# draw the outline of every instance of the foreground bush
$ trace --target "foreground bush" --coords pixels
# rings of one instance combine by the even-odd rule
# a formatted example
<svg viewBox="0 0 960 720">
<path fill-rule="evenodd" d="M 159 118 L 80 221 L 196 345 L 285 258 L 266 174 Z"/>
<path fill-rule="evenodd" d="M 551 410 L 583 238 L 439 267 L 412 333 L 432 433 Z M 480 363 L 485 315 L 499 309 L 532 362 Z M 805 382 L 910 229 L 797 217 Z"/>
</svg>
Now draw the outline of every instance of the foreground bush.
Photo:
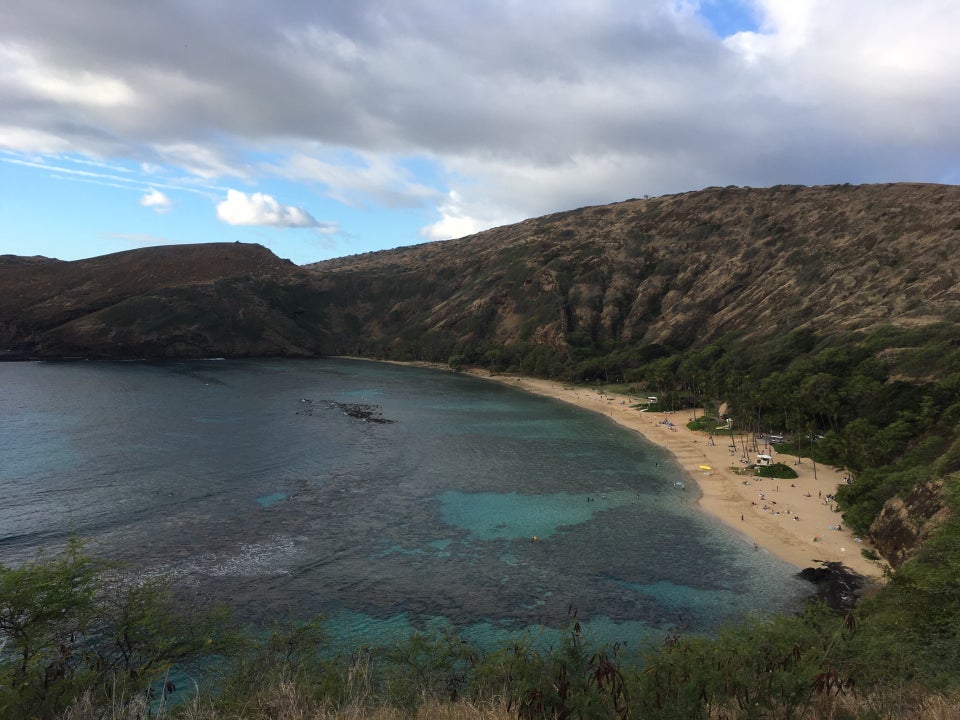
<svg viewBox="0 0 960 720">
<path fill-rule="evenodd" d="M 429 718 L 472 719 L 533 718 L 681 720 L 814 720 L 899 720 L 910 716 L 943 720 L 960 716 L 960 550 L 960 522 L 950 520 L 918 559 L 893 576 L 888 587 L 845 616 L 814 603 L 795 615 L 751 618 L 720 630 L 715 637 L 675 636 L 627 656 L 622 645 L 598 646 L 582 635 L 575 614 L 556 647 L 545 648 L 530 638 L 485 655 L 453 633 L 416 635 L 388 647 L 332 648 L 320 620 L 239 635 L 222 613 L 199 614 L 178 604 L 167 587 L 154 581 L 137 585 L 117 582 L 115 569 L 84 554 L 75 542 L 60 557 L 44 557 L 17 569 L 0 566 L 0 718 L 80 720 L 167 718 L 174 720 L 358 719 Z M 166 701 L 164 683 L 171 668 L 203 659 L 194 692 L 173 707 Z"/>
<path fill-rule="evenodd" d="M 166 675 L 173 665 L 221 649 L 231 635 L 225 629 L 223 613 L 209 612 L 199 616 L 176 603 L 168 585 L 155 580 L 137 584 L 118 582 L 112 567 L 83 553 L 80 542 L 71 542 L 64 554 L 50 559 L 42 555 L 35 561 L 18 568 L 0 567 L 0 717 L 12 720 L 23 718 L 54 718 L 82 699 L 99 707 L 108 707 L 111 703 L 164 694 Z"/>
</svg>

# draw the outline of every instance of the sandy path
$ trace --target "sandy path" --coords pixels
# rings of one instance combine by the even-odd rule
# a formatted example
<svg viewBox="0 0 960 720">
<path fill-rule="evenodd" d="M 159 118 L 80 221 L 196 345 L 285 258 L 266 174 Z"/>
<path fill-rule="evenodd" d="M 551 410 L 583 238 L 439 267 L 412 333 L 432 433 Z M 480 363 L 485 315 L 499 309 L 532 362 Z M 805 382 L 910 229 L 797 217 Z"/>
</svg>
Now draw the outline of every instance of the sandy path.
<svg viewBox="0 0 960 720">
<path fill-rule="evenodd" d="M 870 546 L 843 527 L 840 515 L 828 498 L 844 480 L 844 472 L 818 464 L 815 478 L 813 463 L 808 458 L 797 464 L 794 456 L 783 456 L 781 461 L 793 467 L 799 477 L 794 480 L 762 479 L 734 472 L 742 468 L 739 443 L 735 454 L 729 446 L 730 438 L 717 436 L 715 445 L 709 445 L 708 434 L 690 431 L 685 424 L 693 418 L 693 410 L 674 413 L 646 413 L 630 407 L 635 400 L 541 379 L 492 374 L 477 370 L 471 374 L 576 405 L 608 416 L 619 424 L 637 432 L 651 442 L 666 449 L 698 485 L 702 493 L 699 503 L 703 510 L 740 532 L 760 547 L 799 568 L 814 566 L 821 561 L 839 561 L 863 575 L 877 577 L 883 573 L 881 565 L 862 556 L 861 549 Z"/>
</svg>

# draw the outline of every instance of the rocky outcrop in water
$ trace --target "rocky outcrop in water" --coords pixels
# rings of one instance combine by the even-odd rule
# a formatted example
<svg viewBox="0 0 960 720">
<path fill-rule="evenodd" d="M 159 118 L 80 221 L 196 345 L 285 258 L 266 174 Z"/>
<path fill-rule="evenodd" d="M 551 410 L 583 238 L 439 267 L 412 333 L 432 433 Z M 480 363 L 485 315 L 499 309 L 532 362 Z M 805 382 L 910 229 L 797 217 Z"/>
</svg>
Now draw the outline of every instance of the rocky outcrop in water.
<svg viewBox="0 0 960 720">
<path fill-rule="evenodd" d="M 386 424 L 395 422 L 394 420 L 383 417 L 381 408 L 376 405 L 349 403 L 334 401 L 322 401 L 321 406 L 326 408 L 339 410 L 343 415 L 366 422 L 381 424 Z M 297 415 L 313 416 L 315 406 L 312 400 L 302 397 Z"/>
<path fill-rule="evenodd" d="M 377 405 L 356 404 L 337 402 L 330 402 L 331 406 L 340 410 L 347 416 L 366 422 L 385 424 L 394 422 L 393 420 L 383 417 L 381 409 Z"/>
</svg>

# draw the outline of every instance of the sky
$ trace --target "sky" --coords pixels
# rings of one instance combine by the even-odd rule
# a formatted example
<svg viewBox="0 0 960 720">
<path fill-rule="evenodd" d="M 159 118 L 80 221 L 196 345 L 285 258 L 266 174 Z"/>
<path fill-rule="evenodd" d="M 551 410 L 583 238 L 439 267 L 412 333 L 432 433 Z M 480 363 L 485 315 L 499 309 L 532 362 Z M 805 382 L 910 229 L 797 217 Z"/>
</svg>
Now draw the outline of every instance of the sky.
<svg viewBox="0 0 960 720">
<path fill-rule="evenodd" d="M 0 8 L 0 254 L 39 255 L 72 260 L 153 245 L 226 241 L 257 242 L 297 264 L 456 237 L 560 210 L 719 186 L 896 182 L 960 183 L 960 2 L 953 0 L 206 0 L 5 0 Z"/>
</svg>

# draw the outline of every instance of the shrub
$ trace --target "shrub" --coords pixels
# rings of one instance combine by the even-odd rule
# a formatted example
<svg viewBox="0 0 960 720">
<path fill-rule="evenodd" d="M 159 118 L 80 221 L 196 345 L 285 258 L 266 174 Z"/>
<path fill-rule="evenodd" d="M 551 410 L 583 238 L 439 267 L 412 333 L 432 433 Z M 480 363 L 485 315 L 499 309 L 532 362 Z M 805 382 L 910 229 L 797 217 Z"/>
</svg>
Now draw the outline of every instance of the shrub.
<svg viewBox="0 0 960 720">
<path fill-rule="evenodd" d="M 492 656 L 477 670 L 478 682 L 489 691 L 505 693 L 520 720 L 532 720 L 536 718 L 571 718 L 619 720 L 630 713 L 623 665 L 618 644 L 610 648 L 595 646 L 582 636 L 579 622 L 574 613 L 557 649 L 544 652 L 536 651 L 530 642 L 521 642 Z"/>
<path fill-rule="evenodd" d="M 794 479 L 798 477 L 797 473 L 790 467 L 782 463 L 775 463 L 768 466 L 756 466 L 757 475 L 761 477 L 779 479 Z"/>
<path fill-rule="evenodd" d="M 120 582 L 110 565 L 84 554 L 81 542 L 71 541 L 64 553 L 55 557 L 38 556 L 36 560 L 14 569 L 0 564 L 0 718 L 55 718 L 84 696 L 100 707 L 114 698 L 147 697 L 153 683 L 161 683 L 173 664 L 217 650 L 230 635 L 222 629 L 223 613 L 213 613 L 197 616 L 179 611 L 170 591 L 162 582 L 150 581 L 138 585 Z"/>
</svg>

